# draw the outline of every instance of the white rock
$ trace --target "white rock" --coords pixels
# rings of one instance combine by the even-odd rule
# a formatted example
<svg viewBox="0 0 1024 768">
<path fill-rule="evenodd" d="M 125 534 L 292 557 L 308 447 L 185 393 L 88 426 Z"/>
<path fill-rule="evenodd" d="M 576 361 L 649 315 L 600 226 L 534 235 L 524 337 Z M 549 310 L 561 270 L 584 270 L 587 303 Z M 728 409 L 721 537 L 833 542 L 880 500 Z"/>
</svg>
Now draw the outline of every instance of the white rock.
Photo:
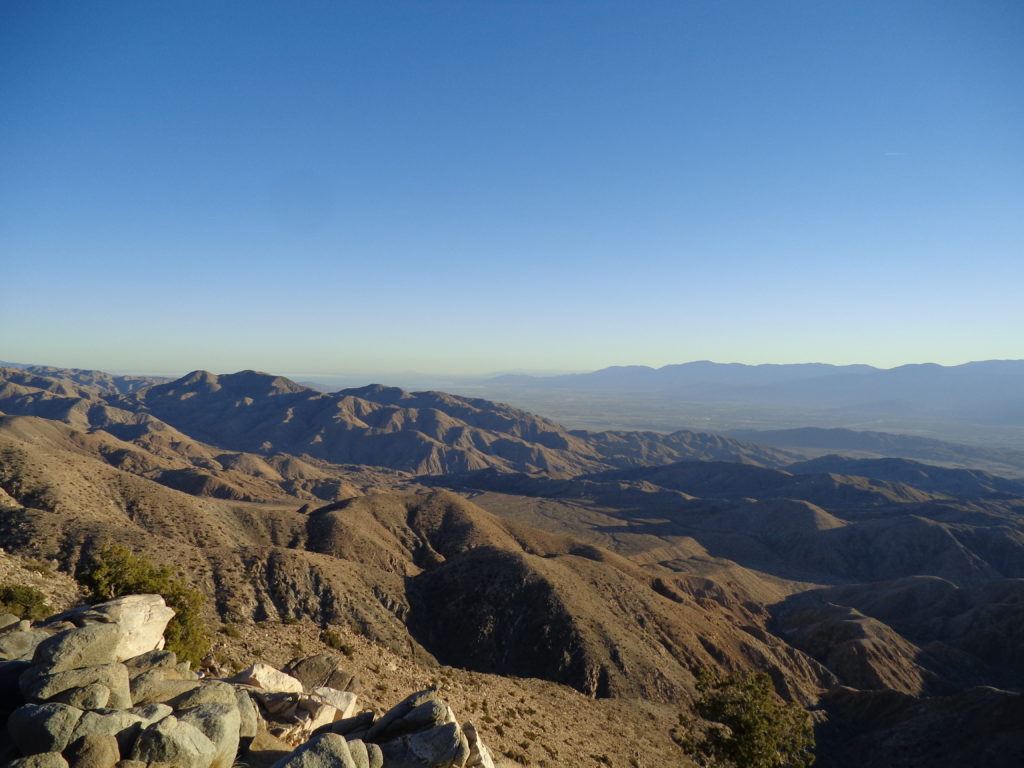
<svg viewBox="0 0 1024 768">
<path fill-rule="evenodd" d="M 346 719 L 355 715 L 358 696 L 350 692 L 344 692 L 328 687 L 319 687 L 314 689 L 310 692 L 315 696 L 319 697 L 336 709 L 338 713 L 334 720 Z"/>
<path fill-rule="evenodd" d="M 482 742 L 474 725 L 470 722 L 466 722 L 462 728 L 464 734 L 468 742 L 470 751 L 470 755 L 465 764 L 465 768 L 495 768 L 495 764 L 491 753 L 487 746 Z"/>
<path fill-rule="evenodd" d="M 230 679 L 231 682 L 254 686 L 271 692 L 303 693 L 303 684 L 295 678 L 282 672 L 267 664 L 257 663 Z"/>
<path fill-rule="evenodd" d="M 124 596 L 92 607 L 89 613 L 102 615 L 119 626 L 122 636 L 117 647 L 117 661 L 123 661 L 147 652 L 162 649 L 164 645 L 163 633 L 168 623 L 175 613 L 173 609 L 168 607 L 161 596 L 144 594 Z"/>
</svg>

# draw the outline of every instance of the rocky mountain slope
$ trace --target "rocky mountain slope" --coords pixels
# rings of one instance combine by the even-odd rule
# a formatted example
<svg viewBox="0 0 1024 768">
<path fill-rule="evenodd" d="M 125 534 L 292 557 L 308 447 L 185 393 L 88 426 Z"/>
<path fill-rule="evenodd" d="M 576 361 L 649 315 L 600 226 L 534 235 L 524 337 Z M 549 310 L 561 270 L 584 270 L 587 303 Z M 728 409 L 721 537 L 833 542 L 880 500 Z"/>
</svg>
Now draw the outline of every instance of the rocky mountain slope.
<svg viewBox="0 0 1024 768">
<path fill-rule="evenodd" d="M 212 598 L 210 620 L 238 627 L 272 656 L 292 626 L 313 633 L 330 626 L 428 674 L 449 665 L 493 681 L 530 678 L 539 691 L 575 691 L 634 725 L 648 719 L 658 730 L 655 766 L 681 760 L 671 723 L 693 695 L 694 670 L 766 669 L 781 694 L 816 710 L 823 766 L 953 766 L 927 744 L 936 739 L 952 755 L 968 755 L 969 748 L 946 733 L 986 734 L 982 708 L 991 705 L 994 723 L 1013 720 L 1024 679 L 1019 653 L 1024 555 L 1024 501 L 1013 480 L 902 461 L 860 461 L 836 456 L 798 464 L 791 455 L 708 435 L 569 431 L 550 421 L 488 401 L 375 386 L 326 395 L 266 374 L 195 375 L 126 393 L 86 379 L 4 370 L 0 423 L 0 545 L 55 563 L 69 573 L 104 541 L 118 541 L 169 566 Z M 558 764 L 533 737 L 512 742 L 481 725 L 505 754 Z M 597 765 L 633 763 L 629 749 L 588 754 L 564 741 L 556 748 Z M 1005 755 L 1015 755 L 1019 740 L 991 734 Z M 989 765 L 1014 765 L 988 752 Z"/>
<path fill-rule="evenodd" d="M 667 436 L 656 433 L 604 433 L 570 432 L 554 422 L 498 403 L 437 393 L 412 393 L 376 385 L 327 395 L 282 378 L 249 371 L 219 376 L 199 371 L 172 382 L 157 384 L 130 394 L 114 395 L 81 384 L 72 377 L 42 376 L 18 369 L 0 369 L 0 412 L 15 415 L 33 415 L 61 421 L 81 429 L 106 431 L 123 439 L 135 440 L 148 433 L 169 429 L 224 450 L 263 455 L 290 454 L 334 463 L 394 468 L 419 474 L 440 474 L 493 467 L 519 471 L 542 471 L 560 477 L 619 466 L 676 461 L 684 458 L 737 460 L 775 466 L 792 461 L 795 457 L 782 451 L 711 435 L 686 432 Z"/>
</svg>

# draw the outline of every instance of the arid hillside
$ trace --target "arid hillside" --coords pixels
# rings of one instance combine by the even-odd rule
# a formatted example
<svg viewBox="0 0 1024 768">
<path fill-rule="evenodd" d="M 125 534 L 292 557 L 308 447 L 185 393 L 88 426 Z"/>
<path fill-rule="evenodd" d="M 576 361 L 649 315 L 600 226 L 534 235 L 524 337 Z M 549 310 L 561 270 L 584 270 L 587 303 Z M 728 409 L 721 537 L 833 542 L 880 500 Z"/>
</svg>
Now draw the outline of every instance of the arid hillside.
<svg viewBox="0 0 1024 768">
<path fill-rule="evenodd" d="M 511 680 L 529 678 L 576 691 L 583 702 L 614 701 L 626 723 L 649 717 L 659 745 L 644 765 L 682 764 L 672 715 L 689 707 L 697 669 L 767 671 L 780 695 L 815 711 L 820 744 L 818 766 L 953 766 L 925 747 L 937 727 L 951 755 L 969 754 L 953 733 L 985 734 L 986 722 L 972 714 L 987 706 L 993 730 L 1019 707 L 1024 665 L 1019 657 L 1024 556 L 1024 500 L 1003 477 L 906 462 L 856 461 L 837 456 L 800 464 L 780 452 L 709 435 L 569 432 L 553 422 L 486 401 L 374 386 L 325 396 L 284 379 L 248 372 L 224 376 L 200 373 L 138 389 L 95 375 L 60 376 L 7 368 L 0 396 L 0 544 L 72 572 L 103 543 L 117 541 L 170 567 L 209 596 L 209 620 L 260 638 L 271 625 L 306 627 L 308 638 L 331 626 L 420 670 L 455 669 Z M 525 738 L 508 748 L 544 761 L 542 748 Z M 992 732 L 1004 755 L 1016 755 L 1014 741 Z M 582 705 L 581 723 L 610 705 Z M 625 744 L 612 763 L 632 766 Z M 580 755 L 566 740 L 559 754 Z M 1013 765 L 992 753 L 989 765 Z M 876 716 L 881 701 L 893 715 Z"/>
</svg>

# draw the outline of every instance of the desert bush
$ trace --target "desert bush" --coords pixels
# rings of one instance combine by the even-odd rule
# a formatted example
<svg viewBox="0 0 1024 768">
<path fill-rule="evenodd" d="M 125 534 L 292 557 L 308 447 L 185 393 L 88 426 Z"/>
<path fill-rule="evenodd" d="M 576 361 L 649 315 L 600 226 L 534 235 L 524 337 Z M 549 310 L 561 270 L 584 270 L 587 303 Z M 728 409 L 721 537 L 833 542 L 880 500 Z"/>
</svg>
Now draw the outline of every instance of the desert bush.
<svg viewBox="0 0 1024 768">
<path fill-rule="evenodd" d="M 165 631 L 166 648 L 176 653 L 180 659 L 189 661 L 197 667 L 210 649 L 209 632 L 203 617 L 204 595 L 175 578 L 169 568 L 157 566 L 143 556 L 135 554 L 124 546 L 111 544 L 103 547 L 79 569 L 76 578 L 90 590 L 90 598 L 96 601 L 103 601 L 130 594 L 159 594 L 175 612 Z"/>
<path fill-rule="evenodd" d="M 327 629 L 321 632 L 320 638 L 323 643 L 329 647 L 342 653 L 348 658 L 352 658 L 355 650 L 353 646 L 345 642 L 340 634 L 331 629 Z"/>
<path fill-rule="evenodd" d="M 49 616 L 52 612 L 46 601 L 46 596 L 39 590 L 30 586 L 16 584 L 0 586 L 0 612 L 8 613 L 16 615 L 23 619 L 38 620 Z"/>
<path fill-rule="evenodd" d="M 695 719 L 686 719 L 687 735 L 679 741 L 682 747 L 707 765 L 716 768 L 806 768 L 814 763 L 814 733 L 809 714 L 795 705 L 785 703 L 776 695 L 769 676 L 761 672 L 733 673 L 721 679 L 705 669 L 697 675 L 698 698 L 695 704 L 695 713 L 707 723 L 702 725 Z"/>
</svg>

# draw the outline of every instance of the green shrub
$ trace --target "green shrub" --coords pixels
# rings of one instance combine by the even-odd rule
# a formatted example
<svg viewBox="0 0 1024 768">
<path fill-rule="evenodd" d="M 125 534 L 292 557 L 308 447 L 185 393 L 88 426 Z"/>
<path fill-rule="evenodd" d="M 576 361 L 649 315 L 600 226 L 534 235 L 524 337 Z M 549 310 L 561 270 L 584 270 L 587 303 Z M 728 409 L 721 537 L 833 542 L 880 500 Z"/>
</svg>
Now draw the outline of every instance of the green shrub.
<svg viewBox="0 0 1024 768">
<path fill-rule="evenodd" d="M 703 727 L 693 720 L 687 721 L 688 735 L 679 742 L 690 753 L 703 759 L 704 764 L 718 768 L 806 768 L 814 763 L 814 736 L 810 716 L 796 705 L 784 703 L 775 693 L 769 676 L 761 672 L 734 673 L 720 679 L 706 669 L 697 675 L 697 690 L 700 695 L 695 703 L 696 713 L 710 725 Z"/>
<path fill-rule="evenodd" d="M 48 617 L 52 612 L 46 601 L 46 597 L 40 590 L 24 585 L 6 585 L 0 588 L 0 612 L 9 613 L 16 615 L 23 619 L 36 620 Z"/>
<path fill-rule="evenodd" d="M 137 555 L 122 545 L 106 545 L 78 570 L 77 579 L 90 590 L 90 598 L 96 601 L 104 601 L 130 594 L 159 594 L 175 612 L 164 633 L 167 649 L 174 651 L 180 659 L 189 661 L 197 667 L 209 651 L 210 639 L 203 615 L 204 595 L 176 579 L 169 568 L 159 568 L 143 556 Z"/>
<path fill-rule="evenodd" d="M 330 629 L 326 629 L 321 632 L 320 638 L 323 643 L 329 647 L 340 652 L 349 658 L 353 658 L 355 648 L 343 640 L 342 636 L 335 631 Z"/>
</svg>

